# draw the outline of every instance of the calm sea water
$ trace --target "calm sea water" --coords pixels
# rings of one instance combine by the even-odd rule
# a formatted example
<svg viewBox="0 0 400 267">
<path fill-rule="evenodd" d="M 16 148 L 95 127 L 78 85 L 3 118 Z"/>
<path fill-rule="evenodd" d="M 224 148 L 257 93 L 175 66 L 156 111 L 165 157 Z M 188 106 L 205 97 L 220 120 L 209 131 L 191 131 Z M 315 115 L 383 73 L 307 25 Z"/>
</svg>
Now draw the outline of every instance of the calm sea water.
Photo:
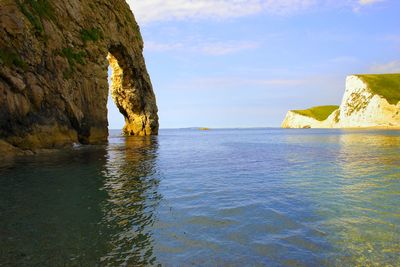
<svg viewBox="0 0 400 267">
<path fill-rule="evenodd" d="M 118 132 L 112 132 L 108 145 L 83 147 L 43 155 L 28 157 L 12 162 L 2 162 L 0 169 L 0 266 L 127 266 L 148 265 L 179 266 L 375 266 L 400 266 L 400 132 L 392 131 L 289 130 L 275 129 L 249 129 L 244 130 L 162 130 L 159 137 L 121 137 Z"/>
</svg>

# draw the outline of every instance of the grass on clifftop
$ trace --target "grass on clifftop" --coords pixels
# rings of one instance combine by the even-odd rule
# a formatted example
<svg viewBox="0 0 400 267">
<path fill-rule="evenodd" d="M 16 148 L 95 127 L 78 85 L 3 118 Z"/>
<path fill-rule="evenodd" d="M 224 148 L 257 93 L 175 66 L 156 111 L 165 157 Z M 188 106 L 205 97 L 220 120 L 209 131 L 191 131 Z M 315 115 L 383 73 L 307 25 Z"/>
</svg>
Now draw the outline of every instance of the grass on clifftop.
<svg viewBox="0 0 400 267">
<path fill-rule="evenodd" d="M 396 105 L 400 100 L 400 74 L 378 74 L 374 75 L 355 75 L 366 83 L 369 87 L 372 92 L 381 96 L 387 100 L 389 104 Z"/>
<path fill-rule="evenodd" d="M 309 109 L 303 110 L 291 110 L 294 112 L 301 115 L 313 118 L 319 121 L 323 121 L 327 119 L 333 112 L 339 108 L 339 106 L 330 105 L 328 106 L 319 106 L 313 107 Z"/>
</svg>

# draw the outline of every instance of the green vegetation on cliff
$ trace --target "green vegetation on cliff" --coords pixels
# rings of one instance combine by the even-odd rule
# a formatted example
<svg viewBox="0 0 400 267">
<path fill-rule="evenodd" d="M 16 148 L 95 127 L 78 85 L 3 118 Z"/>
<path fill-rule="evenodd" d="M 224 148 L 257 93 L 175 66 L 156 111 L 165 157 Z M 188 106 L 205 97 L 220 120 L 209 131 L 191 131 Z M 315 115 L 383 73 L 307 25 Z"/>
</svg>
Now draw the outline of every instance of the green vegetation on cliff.
<svg viewBox="0 0 400 267">
<path fill-rule="evenodd" d="M 23 61 L 19 55 L 13 51 L 9 49 L 6 49 L 0 48 L 0 64 L 3 64 L 10 67 L 11 66 L 16 66 L 22 68 L 26 68 L 27 64 Z"/>
<path fill-rule="evenodd" d="M 86 63 L 85 60 L 86 53 L 82 51 L 75 52 L 73 49 L 68 47 L 61 50 L 61 56 L 65 57 L 67 60 L 69 64 L 69 68 L 68 70 L 64 72 L 64 78 L 67 79 L 71 78 L 71 75 L 74 73 L 75 69 L 77 63 L 81 65 L 83 65 Z"/>
<path fill-rule="evenodd" d="M 101 39 L 103 35 L 101 30 L 98 28 L 92 28 L 90 29 L 82 29 L 81 32 L 81 38 L 85 44 L 90 41 L 96 42 Z"/>
<path fill-rule="evenodd" d="M 39 34 L 43 34 L 44 30 L 42 19 L 44 18 L 52 21 L 55 17 L 53 8 L 48 0 L 25 0 L 23 1 L 17 0 L 17 3 L 21 11 L 28 19 L 35 29 Z"/>
<path fill-rule="evenodd" d="M 387 100 L 389 104 L 396 105 L 400 100 L 400 74 L 378 74 L 376 75 L 357 75 L 360 79 L 364 81 L 372 92 L 381 96 Z"/>
<path fill-rule="evenodd" d="M 328 106 L 319 106 L 313 107 L 309 109 L 303 110 L 291 110 L 294 112 L 301 115 L 313 118 L 319 121 L 323 121 L 327 119 L 333 112 L 339 108 L 339 106 L 330 105 Z"/>
</svg>

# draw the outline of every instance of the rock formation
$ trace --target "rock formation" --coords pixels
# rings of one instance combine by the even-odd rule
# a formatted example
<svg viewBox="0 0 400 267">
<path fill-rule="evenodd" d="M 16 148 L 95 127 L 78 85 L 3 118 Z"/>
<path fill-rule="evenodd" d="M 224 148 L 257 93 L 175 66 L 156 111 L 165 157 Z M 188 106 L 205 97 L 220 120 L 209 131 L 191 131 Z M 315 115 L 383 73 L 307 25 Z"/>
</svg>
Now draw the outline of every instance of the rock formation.
<svg viewBox="0 0 400 267">
<path fill-rule="evenodd" d="M 329 128 L 333 127 L 332 122 L 334 121 L 335 111 L 338 110 L 339 106 L 319 106 L 304 110 L 293 110 L 288 112 L 282 125 L 283 128 Z"/>
<path fill-rule="evenodd" d="M 282 126 L 284 128 L 366 128 L 370 127 L 379 128 L 387 128 L 400 129 L 400 74 L 381 74 L 379 75 L 356 75 L 348 76 L 346 82 L 346 88 L 341 105 L 335 109 L 334 106 L 327 106 L 315 107 L 308 110 L 294 110 L 288 112 Z"/>
<path fill-rule="evenodd" d="M 108 136 L 107 107 L 108 90 L 107 72 L 109 64 L 113 70 L 113 87 L 111 93 L 116 104 L 126 121 L 124 132 L 130 135 L 149 135 L 158 133 L 158 121 L 156 100 L 142 54 L 143 42 L 137 23 L 127 3 L 123 0 L 99 0 L 95 1 L 63 0 L 1 0 L 0 10 L 0 151 L 29 150 L 58 147 L 73 143 L 92 144 L 106 141 Z"/>
</svg>

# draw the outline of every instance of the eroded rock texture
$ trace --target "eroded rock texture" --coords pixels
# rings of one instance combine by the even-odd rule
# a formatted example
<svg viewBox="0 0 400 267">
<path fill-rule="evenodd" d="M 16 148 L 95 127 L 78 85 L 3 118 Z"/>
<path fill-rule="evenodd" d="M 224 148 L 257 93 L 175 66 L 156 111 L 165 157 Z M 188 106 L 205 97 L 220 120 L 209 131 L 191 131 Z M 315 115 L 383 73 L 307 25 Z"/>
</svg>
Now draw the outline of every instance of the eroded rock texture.
<svg viewBox="0 0 400 267">
<path fill-rule="evenodd" d="M 158 133 L 158 122 L 156 100 L 142 54 L 143 44 L 139 28 L 129 7 L 124 0 L 98 0 L 94 1 L 64 0 L 0 0 L 0 138 L 2 146 L 8 146 L 7 151 L 12 150 L 9 146 L 30 150 L 57 147 L 77 142 L 85 144 L 91 144 L 106 141 L 108 136 L 107 107 L 108 88 L 107 71 L 109 64 L 114 69 L 112 94 L 117 106 L 126 119 L 125 133 L 132 135 L 149 135 Z"/>
</svg>

